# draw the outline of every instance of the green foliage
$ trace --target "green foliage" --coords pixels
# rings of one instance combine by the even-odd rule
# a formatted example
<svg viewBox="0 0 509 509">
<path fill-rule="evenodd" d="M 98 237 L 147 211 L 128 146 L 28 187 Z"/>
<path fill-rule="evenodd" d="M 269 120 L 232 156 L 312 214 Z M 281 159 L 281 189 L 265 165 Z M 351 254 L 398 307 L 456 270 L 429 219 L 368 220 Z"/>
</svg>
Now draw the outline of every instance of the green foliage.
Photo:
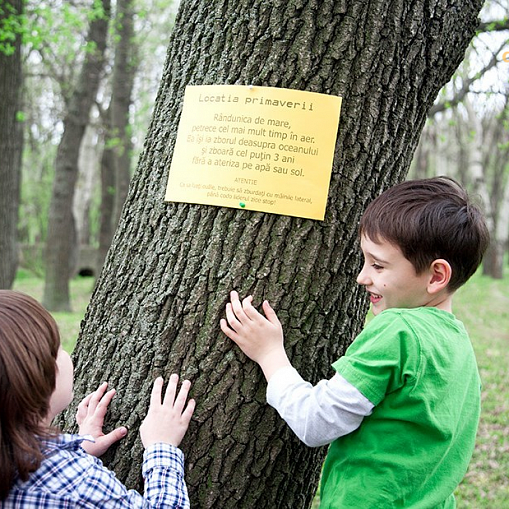
<svg viewBox="0 0 509 509">
<path fill-rule="evenodd" d="M 100 0 L 94 0 L 92 4 L 83 4 L 79 5 L 73 2 L 64 2 L 53 0 L 42 2 L 31 0 L 26 0 L 26 13 L 16 13 L 11 5 L 0 5 L 0 51 L 10 55 L 14 50 L 13 43 L 17 35 L 21 35 L 23 44 L 31 49 L 40 50 L 51 48 L 51 53 L 57 56 L 67 55 L 70 63 L 75 57 L 90 21 L 103 18 L 105 14 Z"/>
<path fill-rule="evenodd" d="M 111 136 L 113 137 L 108 138 L 105 144 L 105 148 L 108 149 L 112 149 L 117 148 L 122 146 L 122 139 L 119 137 Z"/>
<path fill-rule="evenodd" d="M 55 62 L 45 62 L 52 67 L 57 60 L 59 64 L 63 62 L 71 66 L 81 51 L 81 46 L 88 24 L 89 6 L 82 6 L 78 8 L 75 3 L 61 2 L 55 3 L 55 0 L 47 2 L 36 2 L 28 0 L 27 5 L 26 23 L 27 28 L 23 42 L 32 49 L 44 52 L 45 59 L 55 60 Z"/>
<path fill-rule="evenodd" d="M 25 18 L 22 13 L 17 12 L 12 5 L 3 2 L 0 6 L 0 52 L 8 56 L 12 55 L 15 51 L 15 42 L 17 37 L 24 33 Z"/>
<path fill-rule="evenodd" d="M 105 15 L 104 9 L 101 0 L 94 0 L 93 4 L 91 9 L 88 9 L 87 16 L 88 21 L 94 21 L 100 19 L 104 19 Z"/>
<path fill-rule="evenodd" d="M 25 123 L 25 143 L 23 161 L 22 204 L 20 212 L 20 227 L 21 241 L 27 243 L 37 243 L 45 241 L 47 217 L 51 192 L 55 154 L 62 131 L 62 120 L 65 114 L 67 100 L 77 78 L 77 71 L 87 51 L 94 48 L 86 44 L 86 35 L 90 21 L 104 16 L 101 0 L 86 0 L 82 2 L 62 2 L 58 0 L 26 0 L 26 13 L 23 19 L 23 42 L 25 46 L 25 74 L 26 78 L 24 108 L 17 118 Z M 135 41 L 140 61 L 139 75 L 144 77 L 137 81 L 137 87 L 133 96 L 132 125 L 128 132 L 133 142 L 133 161 L 137 156 L 144 140 L 166 52 L 167 37 L 172 27 L 175 8 L 169 0 L 133 0 L 135 11 Z M 90 211 L 92 244 L 96 242 L 99 226 L 100 192 L 96 188 Z M 110 60 L 103 83 L 102 109 L 107 110 L 110 95 L 109 81 L 112 65 Z M 42 255 L 30 260 L 31 267 L 39 273 L 42 269 Z M 119 152 L 124 147 L 116 135 L 107 146 Z M 113 58 L 115 30 L 113 22 L 108 57 Z M 97 144 L 98 153 L 103 149 L 100 137 Z M 94 122 L 101 121 L 96 116 Z"/>
</svg>

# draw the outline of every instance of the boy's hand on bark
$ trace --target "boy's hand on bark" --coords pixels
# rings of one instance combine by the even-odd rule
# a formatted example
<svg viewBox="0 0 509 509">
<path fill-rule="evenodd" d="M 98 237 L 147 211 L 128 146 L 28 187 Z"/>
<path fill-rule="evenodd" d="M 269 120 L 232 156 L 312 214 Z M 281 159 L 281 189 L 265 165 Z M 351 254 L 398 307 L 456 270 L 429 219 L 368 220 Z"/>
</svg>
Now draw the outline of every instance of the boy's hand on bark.
<svg viewBox="0 0 509 509">
<path fill-rule="evenodd" d="M 259 364 L 268 380 L 277 369 L 284 366 L 290 365 L 284 347 L 284 342 L 282 326 L 276 314 L 267 301 L 263 302 L 262 306 L 265 317 L 252 306 L 252 296 L 247 296 L 241 303 L 237 291 L 231 291 L 230 296 L 230 301 L 226 306 L 226 319 L 221 319 L 220 324 L 222 331 L 239 346 L 248 357 Z"/>
</svg>

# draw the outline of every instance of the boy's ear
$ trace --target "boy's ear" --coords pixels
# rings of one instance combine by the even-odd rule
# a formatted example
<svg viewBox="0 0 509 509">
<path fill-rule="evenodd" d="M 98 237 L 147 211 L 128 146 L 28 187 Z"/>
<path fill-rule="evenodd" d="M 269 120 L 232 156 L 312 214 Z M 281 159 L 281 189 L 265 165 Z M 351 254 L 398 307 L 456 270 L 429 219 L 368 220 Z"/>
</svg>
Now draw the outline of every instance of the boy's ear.
<svg viewBox="0 0 509 509">
<path fill-rule="evenodd" d="M 430 269 L 430 279 L 428 285 L 428 292 L 434 294 L 445 289 L 449 283 L 452 275 L 452 269 L 450 263 L 443 259 L 437 259 L 432 262 Z"/>
</svg>

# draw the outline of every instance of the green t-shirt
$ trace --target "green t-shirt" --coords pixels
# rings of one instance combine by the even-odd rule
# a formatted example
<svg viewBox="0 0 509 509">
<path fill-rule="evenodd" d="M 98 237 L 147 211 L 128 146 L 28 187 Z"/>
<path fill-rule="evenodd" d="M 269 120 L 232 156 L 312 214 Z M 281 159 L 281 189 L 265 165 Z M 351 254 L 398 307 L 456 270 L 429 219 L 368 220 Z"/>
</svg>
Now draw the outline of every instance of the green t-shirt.
<svg viewBox="0 0 509 509">
<path fill-rule="evenodd" d="M 321 509 L 422 508 L 455 508 L 453 492 L 465 474 L 473 451 L 480 413 L 480 379 L 472 346 L 463 324 L 450 313 L 431 307 L 411 309 L 389 309 L 374 318 L 350 346 L 344 356 L 334 363 L 333 367 L 375 405 L 372 414 L 366 417 L 357 430 L 334 441 L 329 448 L 322 476 Z"/>
</svg>

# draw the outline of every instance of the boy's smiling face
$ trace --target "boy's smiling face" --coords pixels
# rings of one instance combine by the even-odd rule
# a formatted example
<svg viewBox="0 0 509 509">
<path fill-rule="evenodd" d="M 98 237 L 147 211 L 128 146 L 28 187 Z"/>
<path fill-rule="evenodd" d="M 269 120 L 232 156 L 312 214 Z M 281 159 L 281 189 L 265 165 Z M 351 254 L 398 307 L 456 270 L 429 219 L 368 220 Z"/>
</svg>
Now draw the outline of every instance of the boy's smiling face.
<svg viewBox="0 0 509 509">
<path fill-rule="evenodd" d="M 428 293 L 428 285 L 432 276 L 431 271 L 426 270 L 421 274 L 417 275 L 414 267 L 397 246 L 381 239 L 377 244 L 362 234 L 361 239 L 361 247 L 364 257 L 364 265 L 357 278 L 357 282 L 365 287 L 369 294 L 373 314 L 376 315 L 386 309 L 395 308 L 412 308 L 433 305 L 433 296 Z"/>
</svg>

